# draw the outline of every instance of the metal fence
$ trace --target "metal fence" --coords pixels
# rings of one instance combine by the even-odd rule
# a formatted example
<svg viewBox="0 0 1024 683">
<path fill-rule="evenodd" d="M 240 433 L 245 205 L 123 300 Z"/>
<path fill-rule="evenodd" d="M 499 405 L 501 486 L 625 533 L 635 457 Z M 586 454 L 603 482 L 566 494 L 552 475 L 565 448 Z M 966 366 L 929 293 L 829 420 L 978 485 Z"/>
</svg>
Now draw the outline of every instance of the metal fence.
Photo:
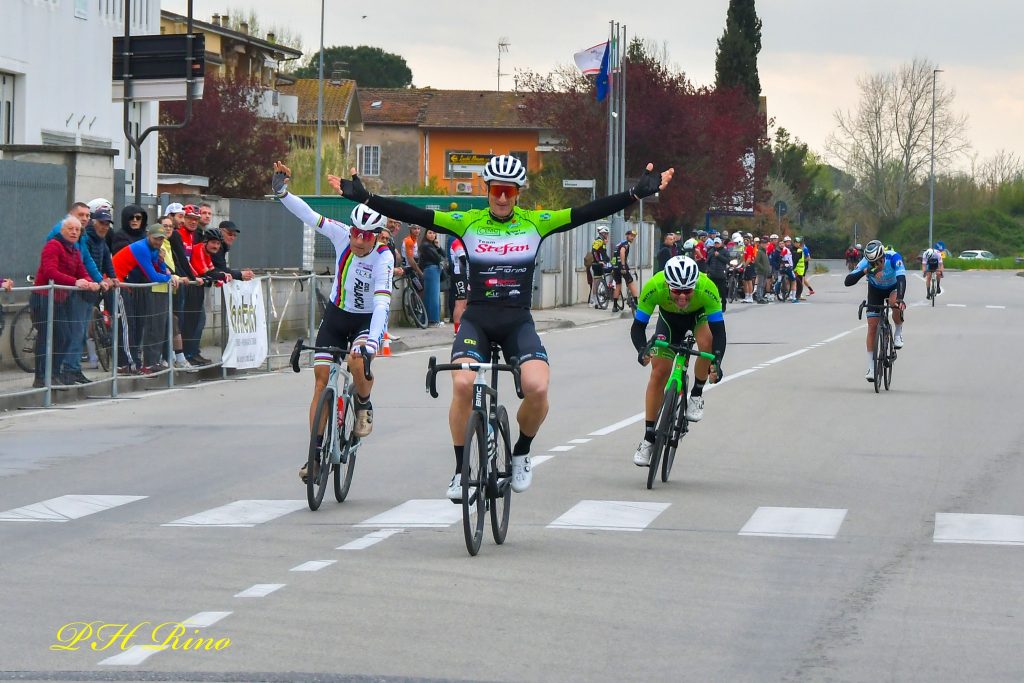
<svg viewBox="0 0 1024 683">
<path fill-rule="evenodd" d="M 62 166 L 45 163 L 36 163 L 0 159 L 0 204 L 2 208 L 3 234 L 3 247 L 0 251 L 0 277 L 13 279 L 17 282 L 25 282 L 25 277 L 36 272 L 39 264 L 39 254 L 49 229 L 66 214 L 65 198 L 68 190 L 68 169 Z"/>
</svg>

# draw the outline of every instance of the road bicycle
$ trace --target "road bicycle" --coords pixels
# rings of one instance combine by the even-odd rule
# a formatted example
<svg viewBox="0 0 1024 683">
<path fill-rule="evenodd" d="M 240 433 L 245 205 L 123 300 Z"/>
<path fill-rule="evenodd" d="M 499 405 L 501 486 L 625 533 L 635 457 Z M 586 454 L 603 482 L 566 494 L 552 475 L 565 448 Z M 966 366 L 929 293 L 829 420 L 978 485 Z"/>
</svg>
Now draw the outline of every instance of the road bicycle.
<svg viewBox="0 0 1024 683">
<path fill-rule="evenodd" d="M 738 264 L 737 259 L 732 259 L 729 263 L 726 272 L 726 299 L 728 303 L 734 303 L 743 298 L 743 289 L 741 279 L 742 270 Z"/>
<path fill-rule="evenodd" d="M 333 485 L 335 498 L 339 503 L 344 501 L 350 489 L 357 452 L 361 443 L 360 438 L 353 435 L 355 423 L 355 384 L 345 365 L 348 350 L 333 346 L 321 347 L 304 345 L 304 338 L 298 338 L 289 361 L 294 372 L 300 372 L 299 359 L 301 352 L 329 353 L 332 358 L 328 382 L 318 400 L 310 433 L 306 480 L 307 502 L 313 512 L 319 508 L 326 490 L 328 479 L 333 472 Z M 363 371 L 366 380 L 373 380 L 370 368 L 371 355 L 361 346 L 359 350 L 363 358 Z"/>
<path fill-rule="evenodd" d="M 595 308 L 606 309 L 609 301 L 613 299 L 616 286 L 610 266 L 606 266 L 603 273 L 594 277 L 598 279 L 595 290 L 596 304 Z"/>
<path fill-rule="evenodd" d="M 657 349 L 666 349 L 674 352 L 673 367 L 665 386 L 664 395 L 656 422 L 655 441 L 652 449 L 646 487 L 651 490 L 657 475 L 659 462 L 661 466 L 661 479 L 663 483 L 668 481 L 680 440 L 688 433 L 688 421 L 685 416 L 685 409 L 688 387 L 688 363 L 691 356 L 715 361 L 714 354 L 699 351 L 693 348 L 696 340 L 689 331 L 680 343 L 672 344 L 661 337 L 654 338 L 648 346 L 647 356 Z"/>
<path fill-rule="evenodd" d="M 17 310 L 12 319 L 9 341 L 13 359 L 19 368 L 28 373 L 35 373 L 35 346 L 37 332 L 32 320 L 30 306 L 25 304 Z M 92 310 L 87 333 L 88 338 L 94 341 L 99 362 L 105 372 L 110 370 L 112 343 L 111 319 L 102 299 Z"/>
<path fill-rule="evenodd" d="M 874 351 L 872 353 L 872 359 L 874 370 L 873 386 L 876 393 L 880 393 L 880 388 L 883 384 L 886 391 L 890 389 L 893 365 L 897 357 L 896 350 L 894 344 L 892 327 L 889 319 L 891 308 L 888 298 L 880 305 L 869 305 L 866 301 L 862 301 L 858 310 L 858 320 L 862 319 L 863 310 L 880 312 L 879 321 L 875 335 Z"/>
<path fill-rule="evenodd" d="M 773 291 L 778 301 L 787 301 L 790 297 L 794 284 L 794 280 L 790 278 L 795 278 L 792 268 L 785 267 L 780 270 L 778 278 L 775 283 Z"/>
<path fill-rule="evenodd" d="M 416 285 L 417 281 L 421 283 L 418 287 L 422 288 L 422 282 L 412 269 L 406 269 L 405 273 L 395 281 L 404 279 L 405 283 L 402 289 L 402 307 L 407 322 L 421 329 L 426 329 L 428 322 L 428 315 L 425 305 Z"/>
<path fill-rule="evenodd" d="M 927 289 L 927 297 L 930 301 L 933 308 L 935 305 L 939 287 L 940 274 L 936 270 L 929 279 Z"/>
<path fill-rule="evenodd" d="M 472 411 L 467 422 L 461 477 L 462 493 L 460 502 L 462 507 L 463 525 L 466 547 L 471 556 L 477 555 L 481 544 L 485 517 L 489 511 L 492 535 L 496 545 L 504 543 L 507 533 L 512 491 L 511 435 L 507 411 L 498 401 L 498 372 L 510 372 L 513 377 L 516 394 L 523 399 L 518 358 L 512 358 L 508 364 L 500 364 L 500 345 L 491 342 L 490 353 L 491 363 L 468 363 L 438 364 L 435 357 L 429 358 L 426 379 L 427 392 L 437 399 L 436 378 L 437 372 L 466 370 L 475 371 Z M 488 371 L 492 374 L 488 383 Z"/>
</svg>

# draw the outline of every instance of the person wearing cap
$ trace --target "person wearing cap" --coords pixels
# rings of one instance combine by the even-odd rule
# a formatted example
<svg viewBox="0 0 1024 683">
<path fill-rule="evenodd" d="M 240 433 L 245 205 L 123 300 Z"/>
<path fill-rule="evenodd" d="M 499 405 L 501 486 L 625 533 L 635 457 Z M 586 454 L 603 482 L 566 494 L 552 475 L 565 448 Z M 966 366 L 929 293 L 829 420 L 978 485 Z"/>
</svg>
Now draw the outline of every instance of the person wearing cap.
<svg viewBox="0 0 1024 683">
<path fill-rule="evenodd" d="M 795 248 L 800 250 L 800 263 L 794 269 L 798 279 L 797 284 L 797 301 L 806 300 L 806 297 L 802 295 L 805 287 L 807 291 L 807 296 L 811 296 L 815 293 L 813 288 L 810 284 L 810 251 L 804 239 L 799 236 L 795 238 L 796 245 Z"/>
<path fill-rule="evenodd" d="M 83 297 L 88 299 L 90 304 L 83 328 L 83 339 L 86 345 L 90 367 L 96 369 L 99 365 L 95 340 L 88 336 L 88 323 L 92 316 L 92 308 L 99 302 L 99 295 L 104 297 L 106 311 L 113 311 L 113 296 L 110 290 L 117 283 L 116 273 L 112 261 L 112 255 L 107 241 L 114 222 L 110 209 L 102 207 L 91 212 L 92 218 L 81 240 L 92 257 L 102 277 L 100 284 L 103 291 L 100 295 L 83 292 Z M 80 353 L 77 358 L 78 375 L 81 375 Z M 70 354 L 75 349 L 69 349 Z"/>
<path fill-rule="evenodd" d="M 754 268 L 756 276 L 755 301 L 759 304 L 767 304 L 768 300 L 767 295 L 772 269 L 766 249 L 766 245 L 762 242 L 760 238 L 754 238 L 754 243 L 757 250 L 755 255 Z"/>
<path fill-rule="evenodd" d="M 590 299 L 593 303 L 595 308 L 604 308 L 598 300 L 597 293 L 598 286 L 604 276 L 606 269 L 610 267 L 610 261 L 605 240 L 599 237 L 592 242 L 591 249 L 588 255 L 589 263 L 589 275 L 588 280 L 591 286 Z"/>
<path fill-rule="evenodd" d="M 715 237 L 712 247 L 708 252 L 706 275 L 715 285 L 719 292 L 723 312 L 727 310 L 728 268 L 732 256 L 720 237 Z"/>
<path fill-rule="evenodd" d="M 161 343 L 165 338 L 167 319 L 159 314 L 160 308 L 155 301 L 156 296 L 149 287 L 126 288 L 122 298 L 128 319 L 129 347 L 120 349 L 123 354 L 118 366 L 126 371 L 134 366 L 139 374 L 150 375 L 159 370 Z M 171 272 L 161 257 L 161 247 L 166 238 L 164 228 L 159 222 L 147 225 L 145 238 L 132 242 L 116 252 L 113 257 L 113 263 L 118 279 L 129 284 L 168 283 L 177 286 L 179 278 Z"/>
<path fill-rule="evenodd" d="M 201 235 L 199 231 L 200 213 L 199 207 L 190 204 L 183 207 L 184 218 L 182 224 L 176 232 L 182 246 L 186 262 L 192 272 L 195 282 L 204 286 L 186 287 L 179 289 L 177 305 L 186 359 L 193 365 L 208 365 L 213 362 L 200 354 L 202 336 L 205 326 L 205 287 L 207 283 L 202 273 L 196 271 L 193 256 L 196 246 L 202 243 Z"/>
<path fill-rule="evenodd" d="M 622 282 L 625 281 L 629 291 L 635 301 L 639 294 L 638 287 L 630 270 L 628 260 L 630 248 L 636 237 L 636 230 L 628 229 L 625 233 L 625 239 L 619 242 L 615 247 L 612 256 L 612 271 L 615 284 L 615 304 L 612 311 L 624 310 L 624 306 L 621 302 L 622 296 Z"/>
<path fill-rule="evenodd" d="M 795 275 L 793 270 L 794 266 L 794 256 L 792 246 L 792 240 L 787 234 L 782 241 L 782 247 L 778 250 L 779 254 L 779 280 L 776 285 L 776 296 L 785 301 L 787 297 L 782 294 L 782 280 L 785 279 L 789 284 L 789 294 L 788 299 L 790 302 L 795 301 Z"/>
<path fill-rule="evenodd" d="M 218 228 L 223 238 L 223 242 L 220 249 L 209 254 L 215 268 L 221 272 L 230 273 L 233 279 L 243 280 L 248 281 L 253 279 L 255 273 L 250 269 L 235 270 L 229 267 L 227 261 L 227 255 L 237 236 L 240 232 L 240 228 L 231 220 L 224 220 L 219 223 Z"/>
<path fill-rule="evenodd" d="M 740 301 L 743 303 L 754 303 L 753 296 L 753 289 L 754 281 L 756 276 L 754 266 L 757 249 L 753 242 L 753 237 L 751 233 L 747 233 L 743 235 L 743 243 L 742 261 L 743 267 L 742 280 L 744 292 L 744 298 Z"/>
</svg>

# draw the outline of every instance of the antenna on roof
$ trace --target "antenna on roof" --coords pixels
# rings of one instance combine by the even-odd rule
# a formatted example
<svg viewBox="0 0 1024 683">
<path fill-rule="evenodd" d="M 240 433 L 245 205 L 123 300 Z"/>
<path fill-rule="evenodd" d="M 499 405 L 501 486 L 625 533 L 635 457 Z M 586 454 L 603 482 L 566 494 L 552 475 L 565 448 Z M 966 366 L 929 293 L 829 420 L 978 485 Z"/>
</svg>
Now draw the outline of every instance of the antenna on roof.
<svg viewBox="0 0 1024 683">
<path fill-rule="evenodd" d="M 500 91 L 500 81 L 502 76 L 507 74 L 503 74 L 501 70 L 501 55 L 508 52 L 510 44 L 507 37 L 501 37 L 498 41 L 497 48 L 498 52 L 497 85 L 497 90 Z"/>
</svg>

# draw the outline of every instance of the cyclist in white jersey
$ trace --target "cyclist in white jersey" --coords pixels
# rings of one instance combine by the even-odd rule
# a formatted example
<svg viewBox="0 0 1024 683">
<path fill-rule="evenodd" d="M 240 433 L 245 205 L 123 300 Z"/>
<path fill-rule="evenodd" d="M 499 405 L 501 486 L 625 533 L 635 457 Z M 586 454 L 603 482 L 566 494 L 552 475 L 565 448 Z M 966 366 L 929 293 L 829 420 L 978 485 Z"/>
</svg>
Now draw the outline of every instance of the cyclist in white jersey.
<svg viewBox="0 0 1024 683">
<path fill-rule="evenodd" d="M 387 246 L 378 244 L 378 235 L 388 222 L 381 214 L 360 204 L 351 213 L 352 226 L 317 214 L 304 200 L 286 191 L 291 169 L 279 162 L 275 162 L 272 184 L 274 192 L 288 210 L 305 224 L 313 227 L 333 243 L 336 254 L 336 272 L 327 308 L 317 334 L 315 346 L 334 346 L 350 349 L 348 367 L 356 386 L 355 414 L 356 420 L 352 435 L 363 438 L 372 432 L 373 415 L 370 397 L 374 380 L 367 380 L 363 373 L 363 358 L 358 347 L 363 347 L 370 356 L 375 355 L 387 330 L 395 259 Z M 317 353 L 314 362 L 315 387 L 310 408 L 311 429 L 318 398 L 329 380 L 330 355 Z M 305 477 L 305 463 L 299 475 Z"/>
</svg>

